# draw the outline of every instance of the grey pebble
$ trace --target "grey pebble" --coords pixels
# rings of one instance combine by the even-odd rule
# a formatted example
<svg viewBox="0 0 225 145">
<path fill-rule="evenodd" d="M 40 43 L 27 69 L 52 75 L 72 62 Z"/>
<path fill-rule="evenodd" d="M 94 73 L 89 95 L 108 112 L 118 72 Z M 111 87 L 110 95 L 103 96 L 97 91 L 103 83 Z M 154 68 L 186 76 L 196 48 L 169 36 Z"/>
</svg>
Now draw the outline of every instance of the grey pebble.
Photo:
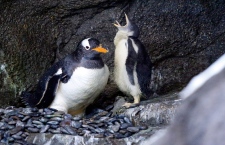
<svg viewBox="0 0 225 145">
<path fill-rule="evenodd" d="M 73 128 L 70 126 L 64 126 L 63 128 L 71 135 L 77 135 L 77 133 L 74 128 Z"/>
<path fill-rule="evenodd" d="M 22 120 L 22 121 L 26 121 L 31 118 L 30 117 L 30 116 L 25 116 Z"/>
<path fill-rule="evenodd" d="M 16 127 L 13 125 L 7 125 L 8 129 L 14 129 Z"/>
<path fill-rule="evenodd" d="M 45 133 L 50 127 L 50 125 L 46 125 L 44 126 L 40 129 L 40 133 Z"/>
<path fill-rule="evenodd" d="M 49 119 L 51 120 L 49 121 L 62 121 L 64 119 L 60 117 L 54 117 Z"/>
<path fill-rule="evenodd" d="M 115 125 L 111 125 L 111 129 L 115 132 L 118 132 L 120 128 L 120 124 L 117 122 L 116 121 Z"/>
<path fill-rule="evenodd" d="M 93 129 L 98 133 L 104 133 L 105 131 L 105 129 L 99 128 L 95 128 L 97 129 Z"/>
<path fill-rule="evenodd" d="M 126 129 L 130 132 L 135 133 L 139 131 L 139 127 L 129 127 Z"/>
<path fill-rule="evenodd" d="M 41 121 L 43 123 L 49 122 L 48 121 L 49 119 L 42 117 L 38 120 Z"/>
<path fill-rule="evenodd" d="M 60 123 L 57 121 L 48 121 L 47 124 L 52 125 L 56 125 Z"/>
<path fill-rule="evenodd" d="M 22 130 L 22 127 L 18 126 L 19 127 L 16 127 L 9 131 L 11 135 L 12 134 L 15 134 Z"/>
<path fill-rule="evenodd" d="M 128 123 L 124 123 L 120 125 L 120 129 L 125 129 L 132 126 L 133 125 Z"/>
<path fill-rule="evenodd" d="M 61 133 L 60 128 L 56 128 L 58 129 L 49 129 L 49 132 L 55 134 L 60 134 Z"/>
<path fill-rule="evenodd" d="M 8 123 L 9 125 L 13 125 L 16 124 L 16 121 L 12 120 L 14 121 L 9 121 Z"/>
<path fill-rule="evenodd" d="M 19 120 L 17 120 L 16 124 L 16 128 L 18 126 L 24 128 L 25 127 L 25 123 Z"/>
<path fill-rule="evenodd" d="M 32 128 L 30 127 L 26 129 L 28 130 L 28 131 L 32 133 L 36 133 L 40 131 L 39 130 L 38 128 Z"/>
<path fill-rule="evenodd" d="M 79 128 L 82 126 L 82 123 L 78 121 L 72 121 L 71 124 L 72 127 Z"/>
<path fill-rule="evenodd" d="M 125 122 L 129 124 L 131 124 L 131 122 L 129 118 L 125 116 L 124 119 Z"/>
<path fill-rule="evenodd" d="M 140 126 L 139 128 L 140 130 L 144 130 L 148 129 L 148 126 Z"/>
<path fill-rule="evenodd" d="M 31 122 L 34 124 L 42 125 L 44 124 L 40 121 L 34 120 Z"/>
<path fill-rule="evenodd" d="M 51 125 L 50 124 L 50 128 L 55 129 L 59 128 L 59 126 L 55 124 Z"/>
<path fill-rule="evenodd" d="M 22 137 L 18 135 L 13 135 L 11 136 L 15 139 L 22 139 Z"/>
</svg>

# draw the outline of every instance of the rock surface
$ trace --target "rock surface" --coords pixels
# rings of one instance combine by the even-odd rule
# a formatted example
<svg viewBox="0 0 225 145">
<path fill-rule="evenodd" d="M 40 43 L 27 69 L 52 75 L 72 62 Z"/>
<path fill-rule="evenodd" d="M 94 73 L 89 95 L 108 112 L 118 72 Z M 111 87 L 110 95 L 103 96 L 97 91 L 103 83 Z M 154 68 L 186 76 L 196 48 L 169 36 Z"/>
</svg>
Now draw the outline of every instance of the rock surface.
<svg viewBox="0 0 225 145">
<path fill-rule="evenodd" d="M 219 60 L 202 73 L 195 77 L 188 85 L 180 94 L 181 97 L 186 97 L 182 104 L 177 109 L 177 113 L 175 116 L 173 121 L 166 131 L 159 134 L 154 140 L 150 138 L 142 143 L 142 145 L 205 145 L 221 145 L 225 143 L 225 137 L 224 139 L 225 131 L 225 126 L 224 122 L 225 114 L 225 96 L 224 98 L 225 90 L 225 63 L 224 65 L 225 58 L 224 54 Z M 201 85 L 196 89 L 197 84 L 201 84 Z M 204 79 L 205 83 L 202 84 L 201 83 Z M 185 90 L 190 90 L 188 92 Z M 194 92 L 190 94 L 189 92 Z"/>
<path fill-rule="evenodd" d="M 32 141 L 34 144 L 47 145 L 56 145 L 54 144 L 61 145 L 66 145 L 64 144 L 71 145 L 78 145 L 82 144 L 89 145 L 97 144 L 102 145 L 123 145 L 138 144 L 144 141 L 145 141 L 145 139 L 152 135 L 160 129 L 162 128 L 158 127 L 152 127 L 150 128 L 142 131 L 128 138 L 121 139 L 103 138 L 95 138 L 92 136 L 87 137 L 77 136 L 66 135 L 54 134 L 42 134 L 44 133 L 38 134 L 32 134 L 28 137 L 27 141 L 31 143 Z"/>
<path fill-rule="evenodd" d="M 141 105 L 136 107 L 123 110 L 123 114 L 131 118 L 132 123 L 136 126 L 144 125 L 148 127 L 148 129 L 144 130 L 141 131 L 131 136 L 126 138 L 118 139 L 108 137 L 102 138 L 97 138 L 93 136 L 87 135 L 89 136 L 76 136 L 57 134 L 41 133 L 35 134 L 37 133 L 31 133 L 26 140 L 27 142 L 37 144 L 55 145 L 56 143 L 60 145 L 68 144 L 72 144 L 76 145 L 80 144 L 91 145 L 91 144 L 112 145 L 116 144 L 117 145 L 122 145 L 139 144 L 147 139 L 149 139 L 150 136 L 154 134 L 159 130 L 165 127 L 172 119 L 175 113 L 177 107 L 181 104 L 181 100 L 177 98 L 177 93 L 173 93 L 168 96 L 163 96 L 159 99 L 151 100 L 151 104 L 147 101 L 143 101 Z"/>
<path fill-rule="evenodd" d="M 110 51 L 104 58 L 111 71 L 113 70 L 113 58 L 114 48 L 113 39 L 116 33 L 116 29 L 112 24 L 115 20 L 124 23 L 124 12 L 126 12 L 130 18 L 134 20 L 139 27 L 141 33 L 140 38 L 146 47 L 153 63 L 154 68 L 151 87 L 159 94 L 166 94 L 169 92 L 178 91 L 195 75 L 207 67 L 219 57 L 225 50 L 225 2 L 222 0 L 202 1 L 198 0 L 190 1 L 178 1 L 146 0 L 141 1 L 137 0 L 130 1 L 126 0 L 111 0 L 81 1 L 74 0 L 34 1 L 30 0 L 10 1 L 0 0 L 0 98 L 1 96 L 0 106 L 4 107 L 9 105 L 20 106 L 18 94 L 23 90 L 29 88 L 34 89 L 40 77 L 46 69 L 50 67 L 55 61 L 73 51 L 80 40 L 84 37 L 93 37 L 97 38 L 102 42 L 103 46 L 108 47 Z M 113 95 L 119 90 L 111 90 L 114 85 L 112 76 L 104 94 Z"/>
</svg>

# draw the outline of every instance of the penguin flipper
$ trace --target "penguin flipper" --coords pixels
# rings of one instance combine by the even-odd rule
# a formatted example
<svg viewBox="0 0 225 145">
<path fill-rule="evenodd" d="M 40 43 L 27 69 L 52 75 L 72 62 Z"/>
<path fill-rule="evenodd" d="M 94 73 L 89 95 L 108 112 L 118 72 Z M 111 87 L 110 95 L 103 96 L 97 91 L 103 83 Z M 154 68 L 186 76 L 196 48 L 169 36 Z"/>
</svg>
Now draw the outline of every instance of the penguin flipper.
<svg viewBox="0 0 225 145">
<path fill-rule="evenodd" d="M 61 75 L 55 75 L 49 79 L 46 85 L 46 88 L 42 94 L 42 96 L 39 96 L 39 100 L 36 105 L 39 108 L 45 108 L 50 106 L 50 105 L 53 101 L 56 95 L 57 90 L 60 82 Z"/>
<path fill-rule="evenodd" d="M 78 65 L 79 64 L 73 61 L 73 57 L 72 55 L 68 55 L 63 62 L 62 71 L 61 77 L 60 79 L 62 83 L 67 83 L 71 77 L 75 69 L 76 69 Z"/>
<path fill-rule="evenodd" d="M 45 108 L 49 106 L 55 98 L 56 92 L 58 88 L 60 80 L 60 75 L 54 75 L 53 77 L 49 78 L 44 87 L 46 89 L 42 89 L 42 88 L 39 83 L 39 85 L 36 92 L 32 93 L 24 91 L 21 93 L 21 97 L 22 101 L 26 106 L 31 107 Z"/>
<path fill-rule="evenodd" d="M 153 92 L 150 88 L 151 78 L 152 68 L 152 64 L 147 52 L 143 44 L 137 39 L 134 39 L 135 43 L 138 47 L 139 48 L 137 56 L 137 63 L 136 68 L 138 80 L 139 85 L 142 93 L 145 98 L 149 98 L 153 93 Z"/>
<path fill-rule="evenodd" d="M 145 98 L 149 98 L 153 93 L 150 88 L 151 74 L 151 68 L 150 70 L 149 66 L 141 64 L 137 64 L 137 75 L 139 84 L 141 91 L 143 94 Z"/>
<path fill-rule="evenodd" d="M 129 79 L 130 82 L 133 86 L 134 84 L 134 72 L 133 74 L 134 70 L 137 57 L 137 55 L 132 44 L 132 43 L 131 39 L 128 39 L 126 46 L 128 50 L 128 54 L 125 65 L 126 65 L 126 69 Z"/>
</svg>

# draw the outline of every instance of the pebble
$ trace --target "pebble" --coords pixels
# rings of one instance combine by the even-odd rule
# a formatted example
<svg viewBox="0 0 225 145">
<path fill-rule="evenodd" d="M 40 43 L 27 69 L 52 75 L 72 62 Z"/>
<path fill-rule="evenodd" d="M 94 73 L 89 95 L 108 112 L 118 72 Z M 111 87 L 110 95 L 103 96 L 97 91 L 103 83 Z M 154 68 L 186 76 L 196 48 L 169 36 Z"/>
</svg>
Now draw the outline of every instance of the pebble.
<svg viewBox="0 0 225 145">
<path fill-rule="evenodd" d="M 71 124 L 71 126 L 77 128 L 77 129 L 81 127 L 82 125 L 82 123 L 78 121 L 72 121 Z"/>
<path fill-rule="evenodd" d="M 139 127 L 129 127 L 126 129 L 130 132 L 135 133 L 139 131 Z"/>
<path fill-rule="evenodd" d="M 64 126 L 63 128 L 69 133 L 67 134 L 73 135 L 77 135 L 76 131 L 75 130 L 75 129 L 70 126 Z"/>
<path fill-rule="evenodd" d="M 48 121 L 47 124 L 52 125 L 56 125 L 60 123 L 57 121 Z"/>
<path fill-rule="evenodd" d="M 46 125 L 44 126 L 40 129 L 40 133 L 45 133 L 50 127 L 50 125 Z"/>
<path fill-rule="evenodd" d="M 33 128 L 30 127 L 26 129 L 32 133 L 36 133 L 40 130 L 37 128 Z"/>
<path fill-rule="evenodd" d="M 10 134 L 15 134 L 22 130 L 22 127 L 18 126 L 19 127 L 16 127 L 10 130 Z"/>
<path fill-rule="evenodd" d="M 0 137 L 1 143 L 11 144 L 15 143 L 20 144 L 26 144 L 25 140 L 30 133 L 41 133 L 64 134 L 84 136 L 88 136 L 91 135 L 97 138 L 103 138 L 105 137 L 110 138 L 114 138 L 118 139 L 128 137 L 135 133 L 148 128 L 147 126 L 134 126 L 129 118 L 125 116 L 121 115 L 117 115 L 113 116 L 111 111 L 114 105 L 110 105 L 105 110 L 99 109 L 95 109 L 93 113 L 87 117 L 82 118 L 78 116 L 73 116 L 57 110 L 50 108 L 39 109 L 35 108 L 16 108 L 11 106 L 6 109 L 0 109 L 1 116 L 0 121 Z"/>
<path fill-rule="evenodd" d="M 132 126 L 133 125 L 128 123 L 124 123 L 120 125 L 120 129 L 125 129 Z"/>
</svg>

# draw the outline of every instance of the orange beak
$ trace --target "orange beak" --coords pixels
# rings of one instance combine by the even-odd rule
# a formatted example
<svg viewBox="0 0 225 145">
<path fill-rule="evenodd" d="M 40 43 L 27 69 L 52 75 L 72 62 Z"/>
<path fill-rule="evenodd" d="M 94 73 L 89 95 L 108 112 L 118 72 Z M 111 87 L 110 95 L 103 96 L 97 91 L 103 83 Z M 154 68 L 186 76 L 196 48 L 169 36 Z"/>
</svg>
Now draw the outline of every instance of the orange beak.
<svg viewBox="0 0 225 145">
<path fill-rule="evenodd" d="M 101 53 L 107 53 L 108 51 L 108 50 L 104 48 L 100 45 L 100 46 L 97 47 L 92 50 L 94 50 Z"/>
</svg>

